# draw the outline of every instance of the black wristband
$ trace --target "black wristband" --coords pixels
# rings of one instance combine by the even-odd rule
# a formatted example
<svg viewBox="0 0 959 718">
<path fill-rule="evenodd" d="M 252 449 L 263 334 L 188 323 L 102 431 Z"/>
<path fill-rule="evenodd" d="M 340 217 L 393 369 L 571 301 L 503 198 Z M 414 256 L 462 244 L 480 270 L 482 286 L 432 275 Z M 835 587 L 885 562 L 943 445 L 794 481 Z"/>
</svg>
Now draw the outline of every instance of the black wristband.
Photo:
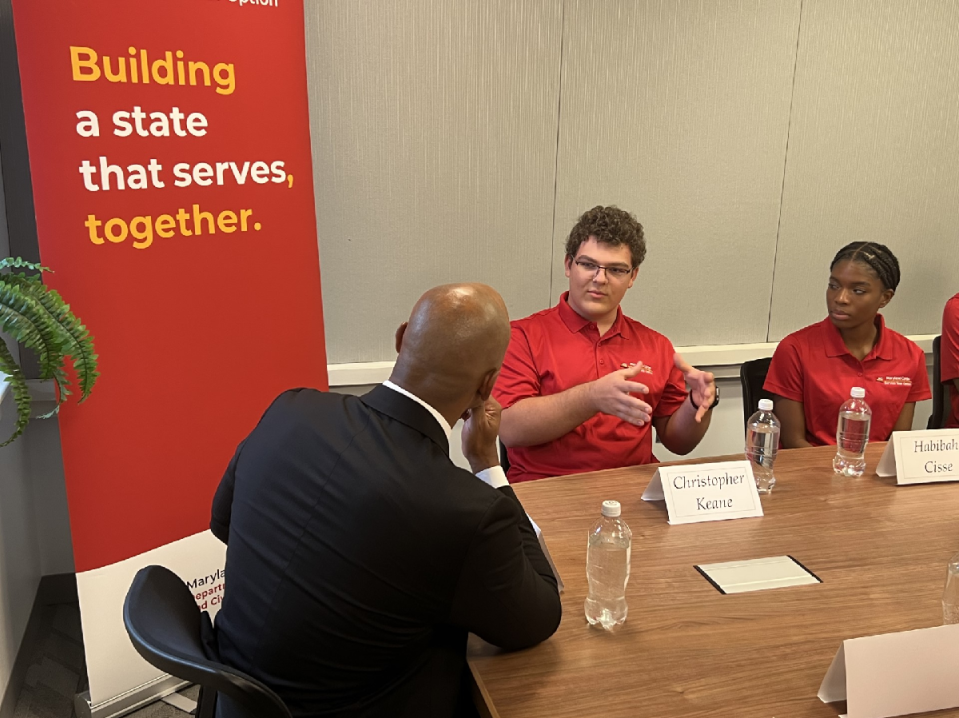
<svg viewBox="0 0 959 718">
<path fill-rule="evenodd" d="M 715 392 L 715 396 L 712 404 L 708 407 L 707 411 L 711 411 L 718 403 L 719 399 L 719 389 L 720 388 L 716 387 Z M 700 407 L 693 401 L 692 391 L 688 391 L 688 396 L 691 404 L 697 412 Z"/>
</svg>

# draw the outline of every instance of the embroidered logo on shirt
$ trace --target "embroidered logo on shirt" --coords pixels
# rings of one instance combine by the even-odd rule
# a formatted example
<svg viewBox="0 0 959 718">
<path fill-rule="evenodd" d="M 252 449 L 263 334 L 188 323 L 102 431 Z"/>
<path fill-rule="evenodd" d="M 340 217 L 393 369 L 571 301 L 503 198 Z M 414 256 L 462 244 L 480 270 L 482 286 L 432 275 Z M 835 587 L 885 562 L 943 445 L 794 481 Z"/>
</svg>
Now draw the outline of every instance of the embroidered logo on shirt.
<svg viewBox="0 0 959 718">
<path fill-rule="evenodd" d="M 912 386 L 912 378 L 905 376 L 889 376 L 885 377 L 878 377 L 877 381 L 886 385 L 897 386 Z"/>
<path fill-rule="evenodd" d="M 640 368 L 640 373 L 643 373 L 653 375 L 653 369 L 643 363 Z M 623 369 L 635 367 L 637 363 L 632 362 L 628 363 L 621 363 L 621 368 Z"/>
</svg>

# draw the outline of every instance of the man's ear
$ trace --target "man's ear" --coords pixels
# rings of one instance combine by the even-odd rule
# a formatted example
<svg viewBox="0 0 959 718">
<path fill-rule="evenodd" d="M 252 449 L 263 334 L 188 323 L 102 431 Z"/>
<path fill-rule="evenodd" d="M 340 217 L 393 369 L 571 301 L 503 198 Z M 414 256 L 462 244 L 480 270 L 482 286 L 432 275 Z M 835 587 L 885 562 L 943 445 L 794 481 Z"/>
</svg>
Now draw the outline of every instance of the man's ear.
<svg viewBox="0 0 959 718">
<path fill-rule="evenodd" d="M 484 402 L 489 399 L 495 386 L 500 370 L 497 368 L 486 373 L 483 378 L 478 390 L 478 395 L 482 400 Z"/>
<path fill-rule="evenodd" d="M 396 331 L 395 336 L 395 348 L 398 355 L 400 353 L 402 344 L 403 338 L 408 327 L 408 322 L 403 322 Z"/>
</svg>

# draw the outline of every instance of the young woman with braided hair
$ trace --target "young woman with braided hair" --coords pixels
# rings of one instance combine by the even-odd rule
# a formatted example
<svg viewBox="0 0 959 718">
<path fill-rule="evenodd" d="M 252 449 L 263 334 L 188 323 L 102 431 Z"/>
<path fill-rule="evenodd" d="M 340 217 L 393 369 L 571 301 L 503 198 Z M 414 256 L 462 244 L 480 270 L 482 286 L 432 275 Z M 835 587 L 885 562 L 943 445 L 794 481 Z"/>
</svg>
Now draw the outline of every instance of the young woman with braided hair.
<svg viewBox="0 0 959 718">
<path fill-rule="evenodd" d="M 839 407 L 849 398 L 851 387 L 860 386 L 866 389 L 866 400 L 873 412 L 870 441 L 886 441 L 894 430 L 911 430 L 916 401 L 931 399 L 924 353 L 916 344 L 886 326 L 879 311 L 892 299 L 900 280 L 899 262 L 886 246 L 873 242 L 853 242 L 840 250 L 831 263 L 826 295 L 828 314 L 827 319 L 790 334 L 781 341 L 773 357 L 764 388 L 776 396 L 775 410 L 782 423 L 781 441 L 784 448 L 834 445 Z"/>
</svg>

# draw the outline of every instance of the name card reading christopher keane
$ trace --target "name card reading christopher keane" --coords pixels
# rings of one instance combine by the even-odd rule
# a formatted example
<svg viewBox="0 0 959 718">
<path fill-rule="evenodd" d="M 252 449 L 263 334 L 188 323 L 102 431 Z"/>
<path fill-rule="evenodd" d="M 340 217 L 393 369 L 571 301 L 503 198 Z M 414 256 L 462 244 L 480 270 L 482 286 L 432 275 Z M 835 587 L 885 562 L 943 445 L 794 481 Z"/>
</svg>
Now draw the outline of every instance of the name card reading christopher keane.
<svg viewBox="0 0 959 718">
<path fill-rule="evenodd" d="M 749 461 L 700 464 L 659 467 L 642 497 L 646 501 L 666 500 L 669 524 L 680 524 L 763 516 L 762 507 Z"/>
<path fill-rule="evenodd" d="M 876 469 L 877 474 L 882 477 L 896 476 L 898 485 L 907 484 L 959 481 L 959 429 L 930 430 L 894 432 Z"/>
</svg>

